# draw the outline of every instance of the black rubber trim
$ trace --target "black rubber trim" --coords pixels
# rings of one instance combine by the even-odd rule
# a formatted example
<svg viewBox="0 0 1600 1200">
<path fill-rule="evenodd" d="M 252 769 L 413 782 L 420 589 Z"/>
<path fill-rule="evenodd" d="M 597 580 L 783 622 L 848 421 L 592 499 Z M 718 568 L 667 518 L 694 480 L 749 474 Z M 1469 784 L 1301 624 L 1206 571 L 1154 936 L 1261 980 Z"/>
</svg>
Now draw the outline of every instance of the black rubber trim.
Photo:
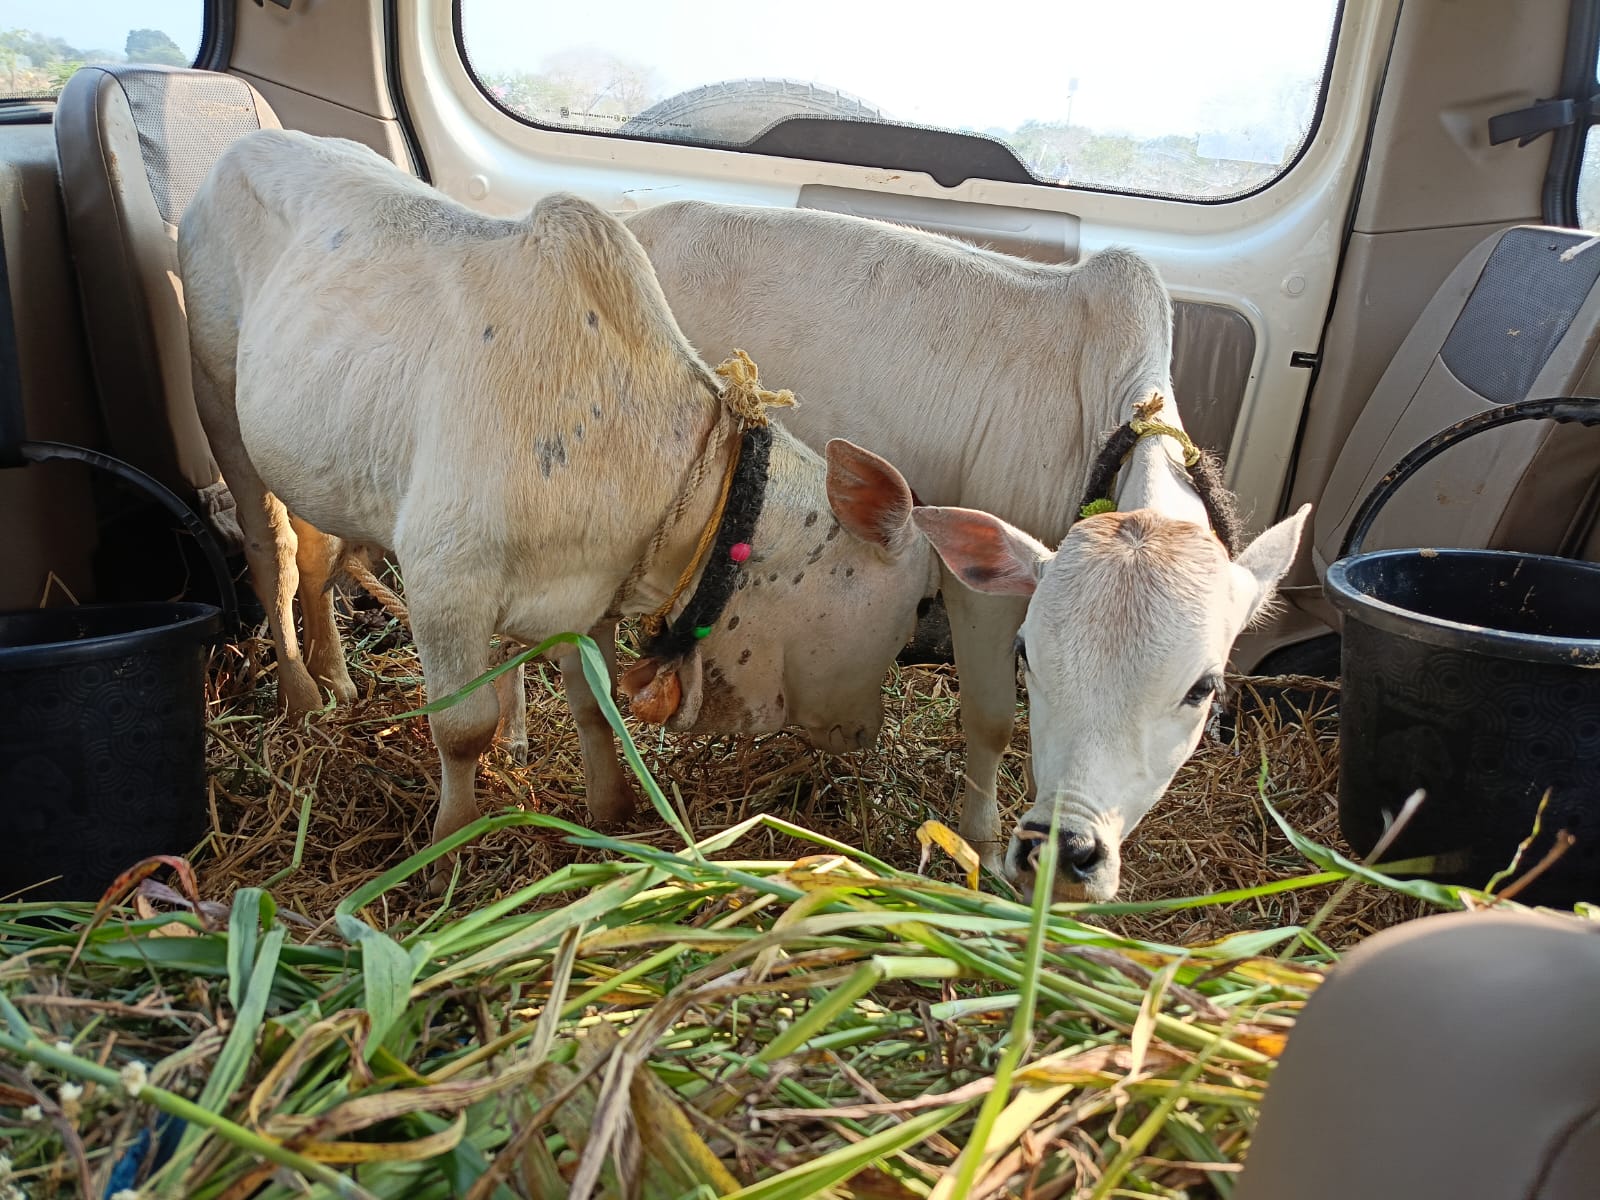
<svg viewBox="0 0 1600 1200">
<path fill-rule="evenodd" d="M 1555 130 L 1541 200 L 1542 216 L 1546 223 L 1575 228 L 1579 225 L 1576 194 L 1585 141 L 1593 122 L 1592 118 Z M 1559 95 L 1584 101 L 1580 107 L 1585 109 L 1600 90 L 1596 80 L 1597 53 L 1600 49 L 1600 0 L 1572 0 Z"/>
<path fill-rule="evenodd" d="M 730 147 L 747 153 L 892 170 L 917 171 L 928 175 L 943 187 L 954 187 L 973 178 L 1007 183 L 1048 185 L 1029 171 L 1008 145 L 994 138 L 936 128 L 850 118 L 795 116 L 781 120 L 741 147 Z"/>
<path fill-rule="evenodd" d="M 400 54 L 399 22 L 397 0 L 384 0 L 382 15 L 385 81 L 401 134 L 411 161 L 413 173 L 425 183 L 431 183 L 431 178 L 416 129 L 410 115 L 402 85 Z M 459 21 L 459 0 L 453 4 L 453 21 L 457 27 L 456 40 L 460 46 Z"/>
<path fill-rule="evenodd" d="M 235 30 L 234 5 L 233 0 L 205 0 L 201 41 L 193 66 L 198 69 L 219 72 L 226 71 L 231 62 Z"/>
<path fill-rule="evenodd" d="M 533 121 L 500 102 L 478 76 L 465 49 L 461 18 L 461 0 L 452 0 L 452 27 L 458 58 L 483 98 L 494 108 L 520 124 L 555 133 L 774 156 L 828 162 L 926 173 L 943 185 L 947 177 L 958 183 L 971 178 L 1022 183 L 1043 188 L 1145 198 L 1212 207 L 1240 202 L 1268 190 L 1295 169 L 1313 145 L 1325 114 L 1329 81 L 1347 5 L 1341 0 L 1333 20 L 1315 112 L 1298 152 L 1275 175 L 1254 189 L 1225 197 L 1199 197 L 1072 183 L 1059 184 L 1038 179 L 1025 169 L 1008 146 L 986 137 L 896 123 L 864 122 L 830 118 L 798 117 L 778 122 L 745 146 L 685 139 L 662 140 L 598 130 L 577 130 Z M 815 146 L 796 148 L 796 137 L 814 124 L 868 125 L 892 132 L 834 130 L 829 133 L 849 147 L 850 158 L 828 157 Z M 1000 148 L 1010 165 L 985 148 L 983 162 L 955 163 L 947 155 L 961 143 Z M 979 169 L 991 167 L 1006 174 L 988 174 Z"/>
</svg>

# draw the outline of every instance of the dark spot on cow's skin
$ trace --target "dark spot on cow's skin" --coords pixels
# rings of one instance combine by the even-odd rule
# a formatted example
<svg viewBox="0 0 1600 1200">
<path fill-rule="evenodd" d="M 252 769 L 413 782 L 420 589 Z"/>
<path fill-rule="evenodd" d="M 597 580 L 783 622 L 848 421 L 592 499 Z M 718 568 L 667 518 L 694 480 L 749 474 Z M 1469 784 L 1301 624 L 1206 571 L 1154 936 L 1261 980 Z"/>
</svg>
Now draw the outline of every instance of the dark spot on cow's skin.
<svg viewBox="0 0 1600 1200">
<path fill-rule="evenodd" d="M 548 479 L 556 467 L 564 467 L 568 465 L 567 453 L 564 439 L 558 434 L 551 438 L 536 439 L 535 450 L 541 475 Z"/>
<path fill-rule="evenodd" d="M 597 404 L 592 404 L 590 409 L 592 418 L 599 420 L 603 414 L 602 408 Z"/>
<path fill-rule="evenodd" d="M 574 439 L 578 441 L 583 440 L 585 426 L 581 421 L 576 424 L 574 431 Z"/>
<path fill-rule="evenodd" d="M 597 313 L 591 310 L 587 312 L 586 319 L 586 323 L 590 329 L 597 329 L 599 321 Z"/>
<path fill-rule="evenodd" d="M 804 521 L 804 526 L 808 528 L 812 526 L 817 522 L 819 515 L 816 511 L 810 511 L 807 515 Z"/>
<path fill-rule="evenodd" d="M 701 705 L 695 725 L 702 729 L 735 730 L 747 728 L 752 724 L 752 714 L 718 666 L 707 664 L 703 672 Z"/>
<path fill-rule="evenodd" d="M 488 343 L 493 340 L 495 333 L 494 325 L 490 324 L 485 326 L 482 335 L 483 342 Z"/>
<path fill-rule="evenodd" d="M 740 591 L 745 590 L 750 583 L 750 577 L 741 572 L 737 579 L 736 590 Z"/>
<path fill-rule="evenodd" d="M 816 563 L 824 553 L 825 549 L 823 545 L 819 544 L 809 555 L 807 559 L 807 564 L 811 565 Z"/>
<path fill-rule="evenodd" d="M 777 580 L 778 576 L 776 572 L 768 574 L 767 578 L 768 582 L 774 582 Z"/>
<path fill-rule="evenodd" d="M 803 570 L 795 575 L 792 580 L 792 584 L 797 585 L 803 580 L 804 576 Z"/>
<path fill-rule="evenodd" d="M 999 571 L 993 567 L 974 564 L 966 567 L 961 571 L 962 578 L 971 584 L 980 585 L 993 581 L 998 576 Z"/>
<path fill-rule="evenodd" d="M 743 665 L 748 662 L 752 654 L 752 650 L 747 648 L 742 651 L 737 661 L 739 665 Z"/>
<path fill-rule="evenodd" d="M 854 572 L 854 567 L 847 567 L 845 571 L 846 578 L 853 576 Z"/>
<path fill-rule="evenodd" d="M 730 631 L 735 630 L 740 623 L 740 617 L 736 615 L 729 620 L 726 628 Z"/>
<path fill-rule="evenodd" d="M 825 538 L 825 541 L 832 541 L 838 534 L 841 530 L 841 526 L 839 522 L 835 520 Z"/>
<path fill-rule="evenodd" d="M 328 243 L 328 248 L 330 251 L 338 249 L 347 239 L 349 234 L 348 228 L 341 228 L 333 233 L 330 237 Z"/>
</svg>

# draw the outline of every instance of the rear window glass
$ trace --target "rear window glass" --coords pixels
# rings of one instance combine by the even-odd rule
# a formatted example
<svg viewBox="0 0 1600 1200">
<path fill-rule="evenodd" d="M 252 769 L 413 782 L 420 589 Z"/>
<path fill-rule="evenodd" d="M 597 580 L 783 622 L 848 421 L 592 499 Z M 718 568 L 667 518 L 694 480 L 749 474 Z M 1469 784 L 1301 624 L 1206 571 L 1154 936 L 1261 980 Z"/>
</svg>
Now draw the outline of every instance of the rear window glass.
<svg viewBox="0 0 1600 1200">
<path fill-rule="evenodd" d="M 793 154 L 797 136 L 826 145 L 878 145 L 894 131 L 840 132 L 816 121 L 774 132 L 793 118 L 840 118 L 972 135 L 969 139 L 919 139 L 937 155 L 970 153 L 969 176 L 1213 200 L 1243 195 L 1270 183 L 1298 157 L 1319 116 L 1338 0 L 1151 0 L 1133 5 L 1091 0 L 1008 1 L 933 19 L 925 8 L 828 0 L 782 7 L 731 0 L 614 0 L 600 8 L 539 0 L 458 0 L 459 32 L 468 67 L 489 96 L 513 115 L 546 128 Z"/>
<path fill-rule="evenodd" d="M 192 65 L 199 51 L 204 25 L 204 0 L 5 0 L 0 7 L 0 100 L 48 100 L 57 96 L 73 72 L 83 65 L 119 63 L 160 63 L 178 66 Z"/>
</svg>

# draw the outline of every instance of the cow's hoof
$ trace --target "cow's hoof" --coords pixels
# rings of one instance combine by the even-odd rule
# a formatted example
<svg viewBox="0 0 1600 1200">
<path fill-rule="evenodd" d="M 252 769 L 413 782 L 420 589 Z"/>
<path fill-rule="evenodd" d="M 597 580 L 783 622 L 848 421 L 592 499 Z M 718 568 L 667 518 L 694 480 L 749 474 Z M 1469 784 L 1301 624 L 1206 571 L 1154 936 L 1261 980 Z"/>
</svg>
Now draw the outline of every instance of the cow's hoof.
<svg viewBox="0 0 1600 1200">
<path fill-rule="evenodd" d="M 507 752 L 513 764 L 520 767 L 526 766 L 529 760 L 529 746 L 525 737 L 520 739 L 513 739 L 507 743 Z"/>
<path fill-rule="evenodd" d="M 342 680 L 333 681 L 326 684 L 333 697 L 336 704 L 342 707 L 350 706 L 355 702 L 359 694 L 355 685 L 350 679 L 346 678 Z"/>
<path fill-rule="evenodd" d="M 625 779 L 614 785 L 591 791 L 586 799 L 587 806 L 591 822 L 598 827 L 624 824 L 631 820 L 640 805 L 641 798 L 637 789 L 630 781 Z"/>
<path fill-rule="evenodd" d="M 449 885 L 452 873 L 452 864 L 447 860 L 442 860 L 435 864 L 428 882 L 428 893 L 431 898 L 438 898 L 443 896 Z"/>
<path fill-rule="evenodd" d="M 319 690 L 309 677 L 284 672 L 280 675 L 279 694 L 279 706 L 291 722 L 297 722 L 309 713 L 318 711 L 324 707 L 324 702 Z"/>
</svg>

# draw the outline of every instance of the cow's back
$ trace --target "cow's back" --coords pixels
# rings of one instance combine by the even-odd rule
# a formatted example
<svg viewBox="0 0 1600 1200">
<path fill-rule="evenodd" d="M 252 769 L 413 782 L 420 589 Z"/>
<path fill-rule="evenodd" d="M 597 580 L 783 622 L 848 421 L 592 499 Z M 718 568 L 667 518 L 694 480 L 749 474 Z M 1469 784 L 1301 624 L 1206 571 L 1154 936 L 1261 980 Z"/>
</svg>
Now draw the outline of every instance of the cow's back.
<svg viewBox="0 0 1600 1200">
<path fill-rule="evenodd" d="M 1154 270 L 1134 253 L 1111 248 L 1071 268 L 1032 263 L 924 232 L 839 214 L 679 201 L 648 209 L 626 220 L 649 254 L 681 327 L 708 356 L 739 344 L 801 400 L 785 423 L 812 446 L 838 435 L 858 441 L 896 462 L 926 503 L 982 507 L 1051 539 L 1063 533 L 1099 437 L 1122 420 L 1130 402 L 1169 384 L 1171 301 Z"/>
<path fill-rule="evenodd" d="M 652 524 L 671 502 L 711 413 L 712 378 L 674 324 L 644 253 L 619 222 L 574 196 L 547 196 L 522 220 L 490 218 L 458 206 L 357 144 L 272 130 L 242 139 L 220 160 L 180 229 L 196 362 L 238 372 L 230 397 L 239 437 L 261 477 L 297 516 L 336 536 L 406 549 L 415 545 L 495 569 L 510 596 L 528 588 L 520 573 L 546 571 L 550 562 L 583 563 L 585 597 L 612 588 L 638 557 Z"/>
</svg>

